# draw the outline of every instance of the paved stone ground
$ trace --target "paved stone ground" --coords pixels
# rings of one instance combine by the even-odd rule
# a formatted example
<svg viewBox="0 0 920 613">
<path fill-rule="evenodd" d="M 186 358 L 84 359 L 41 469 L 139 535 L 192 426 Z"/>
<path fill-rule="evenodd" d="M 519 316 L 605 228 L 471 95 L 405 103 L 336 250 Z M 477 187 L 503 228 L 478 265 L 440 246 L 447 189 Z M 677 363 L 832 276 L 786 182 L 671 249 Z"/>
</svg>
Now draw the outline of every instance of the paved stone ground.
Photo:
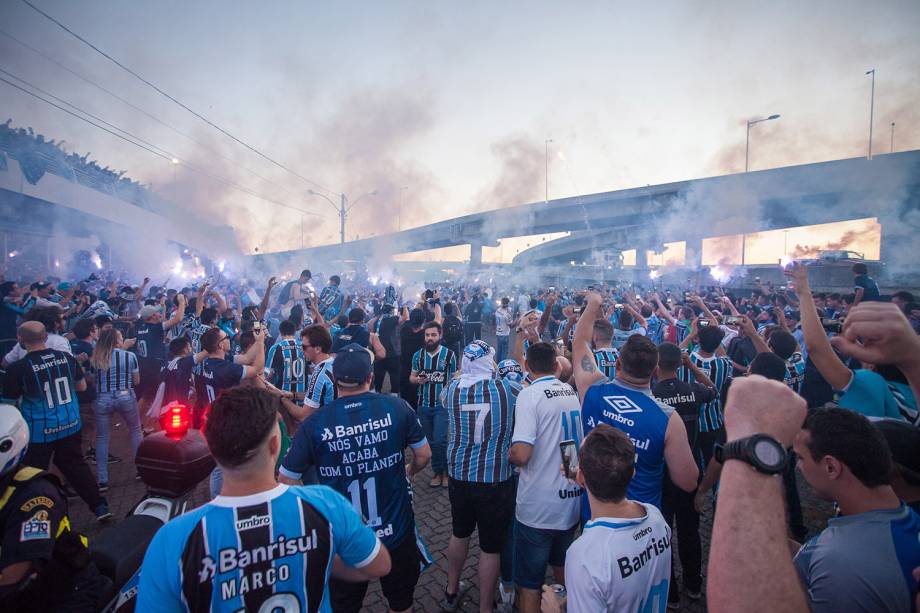
<svg viewBox="0 0 920 613">
<path fill-rule="evenodd" d="M 428 484 L 431 478 L 430 468 L 414 477 L 414 507 L 420 531 L 436 561 L 420 578 L 416 591 L 416 611 L 429 612 L 440 610 L 438 605 L 446 585 L 446 550 L 450 535 L 450 510 L 446 488 L 431 488 Z M 145 494 L 145 486 L 134 478 L 135 469 L 130 457 L 129 442 L 125 426 L 120 425 L 113 428 L 112 453 L 124 459 L 121 463 L 110 465 L 110 489 L 106 495 L 116 521 L 126 516 Z M 800 477 L 799 484 L 805 521 L 811 536 L 824 527 L 832 511 L 830 504 L 816 499 L 809 487 Z M 476 572 L 479 552 L 475 533 L 471 541 L 470 554 L 461 577 L 472 586 L 466 596 L 461 610 L 468 612 L 477 610 L 480 597 Z M 91 538 L 106 528 L 96 523 L 83 501 L 76 498 L 70 500 L 70 511 L 76 527 Z M 370 586 L 364 605 L 366 612 L 385 612 L 387 607 L 379 588 L 379 582 Z M 704 560 L 704 578 L 712 525 L 712 507 L 711 502 L 704 511 L 701 523 Z M 705 588 L 702 600 L 691 601 L 684 595 L 681 610 L 695 613 L 706 611 Z M 191 502 L 196 506 L 209 500 L 206 481 L 196 489 Z M 679 548 L 679 535 L 674 539 Z M 675 564 L 680 565 L 675 555 Z"/>
</svg>

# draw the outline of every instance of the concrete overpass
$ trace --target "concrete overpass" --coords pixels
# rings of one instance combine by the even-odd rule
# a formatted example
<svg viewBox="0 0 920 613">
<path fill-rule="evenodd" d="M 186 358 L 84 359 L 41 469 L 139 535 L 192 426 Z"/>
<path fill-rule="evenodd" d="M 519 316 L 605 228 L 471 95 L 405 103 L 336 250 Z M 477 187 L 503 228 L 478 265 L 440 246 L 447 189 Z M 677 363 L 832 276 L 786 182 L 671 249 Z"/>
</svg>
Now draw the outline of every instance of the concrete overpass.
<svg viewBox="0 0 920 613">
<path fill-rule="evenodd" d="M 534 247 L 515 258 L 515 263 L 534 263 L 549 259 L 580 259 L 599 245 L 614 250 L 634 249 L 659 251 L 663 242 L 687 240 L 687 251 L 699 259 L 701 240 L 707 237 L 878 216 L 883 230 L 882 256 L 884 260 L 898 238 L 913 236 L 917 229 L 907 224 L 920 214 L 920 150 L 878 156 L 872 160 L 856 158 L 663 184 L 539 202 L 468 215 L 408 230 L 347 243 L 258 256 L 268 266 L 275 259 L 304 261 L 359 260 L 399 253 L 467 244 L 471 246 L 470 264 L 474 267 L 482 263 L 482 246 L 496 246 L 499 238 L 567 231 L 572 235 Z"/>
<path fill-rule="evenodd" d="M 12 246 L 24 236 L 32 237 L 31 246 L 38 251 L 49 268 L 57 256 L 66 256 L 60 242 L 60 237 L 97 237 L 102 241 L 116 244 L 123 249 L 141 250 L 159 246 L 168 241 L 215 255 L 226 254 L 234 248 L 236 241 L 232 228 L 189 219 L 179 206 L 158 198 L 155 194 L 147 192 L 156 205 L 155 209 L 144 208 L 114 195 L 87 186 L 49 171 L 44 173 L 34 185 L 25 179 L 19 162 L 11 156 L 5 156 L 0 169 L 0 238 L 3 262 Z M 162 254 L 148 254 L 154 260 Z"/>
</svg>

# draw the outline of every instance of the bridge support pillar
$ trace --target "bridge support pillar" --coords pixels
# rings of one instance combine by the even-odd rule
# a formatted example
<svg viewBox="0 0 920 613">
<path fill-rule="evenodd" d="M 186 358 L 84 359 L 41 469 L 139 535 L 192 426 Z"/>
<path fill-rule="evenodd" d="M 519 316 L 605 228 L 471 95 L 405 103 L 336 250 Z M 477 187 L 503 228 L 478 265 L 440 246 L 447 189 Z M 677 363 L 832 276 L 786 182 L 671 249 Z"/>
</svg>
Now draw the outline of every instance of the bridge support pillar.
<svg viewBox="0 0 920 613">
<path fill-rule="evenodd" d="M 685 264 L 688 268 L 699 269 L 702 264 L 702 238 L 689 238 L 686 240 L 685 255 Z"/>
<path fill-rule="evenodd" d="M 482 241 L 472 241 L 470 244 L 470 266 L 475 268 L 482 267 L 482 251 L 483 245 Z"/>
</svg>

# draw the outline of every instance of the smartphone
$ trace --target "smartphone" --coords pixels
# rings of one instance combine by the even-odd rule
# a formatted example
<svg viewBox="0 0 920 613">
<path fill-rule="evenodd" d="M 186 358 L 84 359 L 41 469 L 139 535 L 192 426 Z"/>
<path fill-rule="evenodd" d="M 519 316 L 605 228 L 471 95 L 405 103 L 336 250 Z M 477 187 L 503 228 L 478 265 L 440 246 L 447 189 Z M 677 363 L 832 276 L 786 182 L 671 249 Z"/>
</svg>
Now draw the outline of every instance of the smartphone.
<svg viewBox="0 0 920 613">
<path fill-rule="evenodd" d="M 253 323 L 253 332 L 260 332 L 262 327 L 262 322 L 258 320 L 254 322 Z"/>
<path fill-rule="evenodd" d="M 741 325 L 741 317 L 737 316 L 727 316 L 723 319 L 726 325 Z"/>
<path fill-rule="evenodd" d="M 309 297 L 305 297 L 304 300 L 305 306 L 308 308 L 310 308 L 312 303 L 311 302 L 311 298 Z"/>
<path fill-rule="evenodd" d="M 573 313 L 577 315 L 579 315 L 582 313 L 583 309 L 583 307 L 579 306 L 577 306 L 573 308 Z"/>
<path fill-rule="evenodd" d="M 839 333 L 842 331 L 842 321 L 840 320 L 829 318 L 822 318 L 821 321 L 822 325 L 826 331 L 840 334 Z"/>
<path fill-rule="evenodd" d="M 620 303 L 615 303 L 614 306 L 615 309 L 623 309 L 624 305 Z"/>
<path fill-rule="evenodd" d="M 579 467 L 576 443 L 573 439 L 560 442 L 560 449 L 563 467 L 565 475 L 569 480 L 574 480 Z"/>
<path fill-rule="evenodd" d="M 711 322 L 709 320 L 705 319 L 700 319 L 698 322 L 698 326 L 701 327 L 707 327 L 709 326 Z"/>
</svg>

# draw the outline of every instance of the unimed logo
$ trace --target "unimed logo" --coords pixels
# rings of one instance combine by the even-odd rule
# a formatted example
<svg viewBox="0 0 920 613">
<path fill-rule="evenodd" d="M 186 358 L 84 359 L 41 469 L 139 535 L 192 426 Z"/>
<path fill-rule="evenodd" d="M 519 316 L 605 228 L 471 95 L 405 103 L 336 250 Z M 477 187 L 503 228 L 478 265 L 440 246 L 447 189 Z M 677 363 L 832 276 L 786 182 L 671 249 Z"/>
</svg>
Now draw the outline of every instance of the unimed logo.
<svg viewBox="0 0 920 613">
<path fill-rule="evenodd" d="M 604 396 L 603 398 L 606 403 L 618 413 L 623 414 L 642 412 L 642 409 L 626 396 Z"/>
</svg>

